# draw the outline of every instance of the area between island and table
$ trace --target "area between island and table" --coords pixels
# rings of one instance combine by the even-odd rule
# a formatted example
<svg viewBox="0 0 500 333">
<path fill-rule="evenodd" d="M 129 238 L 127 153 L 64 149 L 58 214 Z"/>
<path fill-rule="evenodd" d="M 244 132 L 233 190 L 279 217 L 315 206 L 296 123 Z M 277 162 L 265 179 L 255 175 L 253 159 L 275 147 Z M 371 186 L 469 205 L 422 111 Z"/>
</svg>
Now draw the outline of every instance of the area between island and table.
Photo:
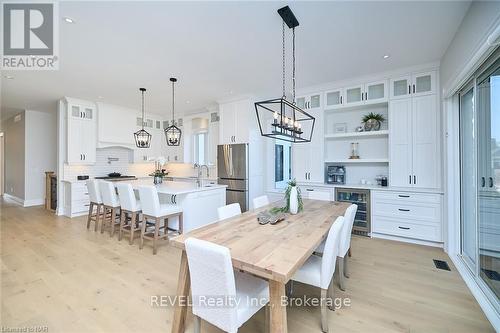
<svg viewBox="0 0 500 333">
<path fill-rule="evenodd" d="M 119 183 L 127 183 L 132 185 L 133 189 L 137 191 L 138 187 L 143 186 L 155 186 L 159 197 L 160 203 L 175 204 L 181 207 L 183 212 L 183 231 L 186 232 L 217 221 L 218 219 L 217 208 L 226 205 L 226 185 L 210 184 L 199 187 L 196 183 L 169 181 L 165 181 L 161 184 L 153 185 L 153 178 L 139 178 L 141 179 L 126 181 L 120 181 Z M 178 217 L 173 217 L 169 219 L 169 228 L 178 229 Z M 119 182 L 114 182 L 115 187 Z"/>
<path fill-rule="evenodd" d="M 331 226 L 337 217 L 343 215 L 350 203 L 313 200 L 305 200 L 304 202 L 304 209 L 301 213 L 294 215 L 287 214 L 286 219 L 275 225 L 260 225 L 257 220 L 258 213 L 272 208 L 273 204 L 254 210 L 249 211 L 237 216 L 205 226 L 171 239 L 171 244 L 176 247 L 182 249 L 177 295 L 181 297 L 188 297 L 190 289 L 190 278 L 184 242 L 187 238 L 191 237 L 215 243 L 229 248 L 234 269 L 238 269 L 260 277 L 269 281 L 270 295 L 270 333 L 287 333 L 286 307 L 280 302 L 285 295 L 285 285 L 326 237 Z M 177 304 L 175 309 L 173 323 L 171 332 L 176 333 L 184 332 L 187 307 Z"/>
</svg>

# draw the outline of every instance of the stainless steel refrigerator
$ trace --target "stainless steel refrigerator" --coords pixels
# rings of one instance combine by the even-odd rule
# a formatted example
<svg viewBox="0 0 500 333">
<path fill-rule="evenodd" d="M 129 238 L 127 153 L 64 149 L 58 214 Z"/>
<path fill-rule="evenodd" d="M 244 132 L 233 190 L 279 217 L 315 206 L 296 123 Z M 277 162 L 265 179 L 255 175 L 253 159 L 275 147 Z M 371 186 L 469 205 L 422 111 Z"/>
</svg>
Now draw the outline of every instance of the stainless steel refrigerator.
<svg viewBox="0 0 500 333">
<path fill-rule="evenodd" d="M 226 204 L 239 203 L 242 211 L 248 211 L 248 144 L 227 144 L 225 145 L 218 145 L 217 156 L 218 184 L 227 185 L 226 192 Z"/>
</svg>

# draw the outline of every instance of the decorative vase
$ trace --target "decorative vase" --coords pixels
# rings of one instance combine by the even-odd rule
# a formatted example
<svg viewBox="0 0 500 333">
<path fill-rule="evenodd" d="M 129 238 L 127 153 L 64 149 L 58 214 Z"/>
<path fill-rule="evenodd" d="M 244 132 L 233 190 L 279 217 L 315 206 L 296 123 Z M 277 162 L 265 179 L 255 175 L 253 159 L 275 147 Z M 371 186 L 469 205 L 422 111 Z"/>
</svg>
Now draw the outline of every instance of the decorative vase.
<svg viewBox="0 0 500 333">
<path fill-rule="evenodd" d="M 296 186 L 292 186 L 290 191 L 289 204 L 289 210 L 290 214 L 297 214 L 298 210 L 298 192 Z"/>
<path fill-rule="evenodd" d="M 159 176 L 154 176 L 154 184 L 157 185 L 162 183 L 163 177 Z"/>
<path fill-rule="evenodd" d="M 377 131 L 379 130 L 381 126 L 381 122 L 375 119 L 369 119 L 369 120 L 365 122 L 364 129 L 366 131 Z"/>
</svg>

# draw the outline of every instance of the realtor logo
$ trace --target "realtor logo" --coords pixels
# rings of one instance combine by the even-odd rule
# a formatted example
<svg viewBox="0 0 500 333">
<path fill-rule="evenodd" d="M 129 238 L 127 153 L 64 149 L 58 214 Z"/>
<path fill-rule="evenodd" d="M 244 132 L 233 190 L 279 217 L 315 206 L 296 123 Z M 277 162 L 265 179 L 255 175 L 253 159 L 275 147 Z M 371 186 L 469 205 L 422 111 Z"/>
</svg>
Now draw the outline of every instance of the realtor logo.
<svg viewBox="0 0 500 333">
<path fill-rule="evenodd" d="M 2 35 L 3 39 L 2 48 L 1 70 L 58 70 L 58 10 L 56 2 L 40 2 L 28 3 L 22 2 L 10 3 L 2 3 Z"/>
</svg>

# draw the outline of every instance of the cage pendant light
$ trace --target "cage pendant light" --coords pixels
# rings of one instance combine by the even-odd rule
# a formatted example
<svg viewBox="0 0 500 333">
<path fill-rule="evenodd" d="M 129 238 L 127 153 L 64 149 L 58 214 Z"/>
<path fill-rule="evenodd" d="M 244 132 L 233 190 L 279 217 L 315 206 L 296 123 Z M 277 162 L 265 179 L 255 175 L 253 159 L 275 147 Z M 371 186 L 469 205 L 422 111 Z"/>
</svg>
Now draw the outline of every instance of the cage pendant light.
<svg viewBox="0 0 500 333">
<path fill-rule="evenodd" d="M 142 94 L 142 104 L 141 102 L 142 110 L 142 117 L 141 122 L 142 126 L 141 130 L 138 131 L 134 133 L 135 142 L 137 147 L 140 148 L 149 148 L 151 143 L 152 135 L 145 130 L 144 129 L 144 95 L 146 91 L 146 88 L 139 88 Z"/>
<path fill-rule="evenodd" d="M 296 82 L 295 71 L 295 29 L 299 24 L 293 13 L 289 7 L 286 6 L 278 10 L 283 21 L 282 26 L 282 97 L 274 99 L 257 102 L 254 103 L 260 130 L 262 136 L 294 143 L 300 143 L 311 142 L 313 132 L 315 123 L 315 118 L 297 106 L 295 102 L 295 86 Z M 285 23 L 292 31 L 292 60 L 293 65 L 292 72 L 292 101 L 287 100 L 285 85 Z"/>
<path fill-rule="evenodd" d="M 174 85 L 177 80 L 176 78 L 169 78 L 172 83 L 172 122 L 171 126 L 167 127 L 165 130 L 165 134 L 168 147 L 169 146 L 179 146 L 181 141 L 182 132 L 181 131 L 175 124 L 175 112 L 174 114 L 175 102 Z"/>
</svg>

